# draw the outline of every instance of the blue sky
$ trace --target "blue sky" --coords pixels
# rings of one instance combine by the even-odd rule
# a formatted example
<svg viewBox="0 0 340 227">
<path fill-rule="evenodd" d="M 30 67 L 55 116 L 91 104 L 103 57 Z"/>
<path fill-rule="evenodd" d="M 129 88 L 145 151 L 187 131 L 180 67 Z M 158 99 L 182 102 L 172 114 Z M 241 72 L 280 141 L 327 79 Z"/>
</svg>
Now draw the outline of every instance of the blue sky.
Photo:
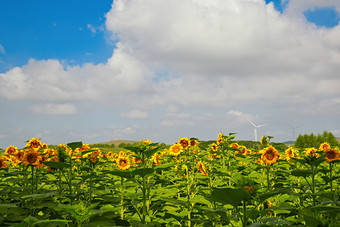
<svg viewBox="0 0 340 227">
<path fill-rule="evenodd" d="M 292 140 L 292 127 L 300 126 L 294 133 L 322 133 L 325 129 L 340 137 L 340 94 L 336 84 L 340 84 L 338 75 L 340 62 L 340 12 L 339 1 L 299 0 L 251 1 L 247 0 L 219 2 L 215 1 L 174 1 L 146 0 L 142 2 L 135 0 L 45 1 L 41 0 L 27 1 L 0 1 L 0 101 L 1 109 L 0 148 L 11 145 L 24 146 L 25 141 L 33 137 L 39 137 L 48 144 L 64 143 L 81 140 L 87 144 L 115 139 L 150 139 L 156 142 L 172 143 L 182 137 L 196 137 L 200 139 L 215 139 L 219 133 L 237 132 L 237 139 L 253 140 L 253 129 L 248 119 L 257 124 L 267 124 L 258 131 L 258 135 L 272 135 L 275 141 Z"/>
</svg>

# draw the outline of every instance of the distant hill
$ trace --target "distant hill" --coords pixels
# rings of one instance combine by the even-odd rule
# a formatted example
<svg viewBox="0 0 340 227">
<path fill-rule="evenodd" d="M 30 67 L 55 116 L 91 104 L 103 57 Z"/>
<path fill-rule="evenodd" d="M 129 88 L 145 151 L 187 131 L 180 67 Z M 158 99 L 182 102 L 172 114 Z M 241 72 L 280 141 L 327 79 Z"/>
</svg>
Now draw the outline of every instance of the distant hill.
<svg viewBox="0 0 340 227">
<path fill-rule="evenodd" d="M 118 145 L 122 143 L 127 144 L 132 144 L 137 142 L 139 141 L 127 140 L 120 139 L 116 139 L 114 140 L 113 140 L 105 142 L 95 143 L 96 144 L 101 144 L 112 145 L 112 144 L 116 146 L 117 148 L 118 146 Z"/>
<path fill-rule="evenodd" d="M 292 140 L 288 141 L 282 142 L 287 145 L 291 145 L 295 143 L 295 141 L 290 141 Z"/>
</svg>

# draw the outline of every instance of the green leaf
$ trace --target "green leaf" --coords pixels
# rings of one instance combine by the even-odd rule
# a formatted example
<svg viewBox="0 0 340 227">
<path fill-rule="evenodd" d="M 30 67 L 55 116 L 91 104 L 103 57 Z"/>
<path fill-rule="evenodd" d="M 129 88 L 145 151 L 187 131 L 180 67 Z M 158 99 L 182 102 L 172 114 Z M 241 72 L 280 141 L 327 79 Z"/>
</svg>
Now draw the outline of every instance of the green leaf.
<svg viewBox="0 0 340 227">
<path fill-rule="evenodd" d="M 49 167 L 56 169 L 61 169 L 68 168 L 71 166 L 67 163 L 62 162 L 48 161 L 44 161 L 43 164 Z"/>
<path fill-rule="evenodd" d="M 169 162 L 171 163 L 162 164 L 155 167 L 153 168 L 156 170 L 166 170 L 170 168 L 171 167 L 175 166 L 177 164 L 174 162 Z"/>
<path fill-rule="evenodd" d="M 303 216 L 306 223 L 306 226 L 314 227 L 323 226 L 321 221 L 312 216 L 306 215 Z"/>
<path fill-rule="evenodd" d="M 25 221 L 25 222 L 29 224 L 29 226 L 34 226 L 32 225 L 38 221 L 40 220 L 36 218 L 31 216 L 32 215 L 29 216 L 23 220 Z"/>
<path fill-rule="evenodd" d="M 223 204 L 230 204 L 234 206 L 238 206 L 239 205 L 241 201 L 245 201 L 250 200 L 250 196 L 249 193 L 248 193 L 242 189 L 236 188 L 214 188 L 211 194 L 211 199 L 216 202 L 219 202 Z"/>
<path fill-rule="evenodd" d="M 42 220 L 38 221 L 33 224 L 33 227 L 46 227 L 55 225 L 56 226 L 63 227 L 67 226 L 69 222 L 73 222 L 70 220 L 57 219 L 54 219 L 50 220 Z"/>
<path fill-rule="evenodd" d="M 262 194 L 258 196 L 257 197 L 259 201 L 263 201 L 267 199 L 276 195 L 282 194 L 286 194 L 292 192 L 288 189 L 284 189 L 280 188 L 281 189 L 277 189 L 267 193 Z"/>
<path fill-rule="evenodd" d="M 295 176 L 300 176 L 307 177 L 312 175 L 312 170 L 310 169 L 303 170 L 299 169 L 294 169 L 296 170 L 292 170 L 291 173 L 291 174 Z"/>
<path fill-rule="evenodd" d="M 131 172 L 132 175 L 138 175 L 142 177 L 144 177 L 144 176 L 152 174 L 154 171 L 154 169 L 152 168 L 142 168 L 140 169 L 136 169 L 132 171 Z"/>
<path fill-rule="evenodd" d="M 127 171 L 123 171 L 115 170 L 117 171 L 112 171 L 106 172 L 109 174 L 122 177 L 125 178 L 132 178 L 131 171 L 125 170 Z"/>
<path fill-rule="evenodd" d="M 57 192 L 48 192 L 50 193 L 38 194 L 33 194 L 20 197 L 23 199 L 44 199 L 52 196 L 57 194 Z"/>
<path fill-rule="evenodd" d="M 81 141 L 79 142 L 73 142 L 66 144 L 73 150 L 74 150 L 82 146 L 83 144 Z"/>
</svg>

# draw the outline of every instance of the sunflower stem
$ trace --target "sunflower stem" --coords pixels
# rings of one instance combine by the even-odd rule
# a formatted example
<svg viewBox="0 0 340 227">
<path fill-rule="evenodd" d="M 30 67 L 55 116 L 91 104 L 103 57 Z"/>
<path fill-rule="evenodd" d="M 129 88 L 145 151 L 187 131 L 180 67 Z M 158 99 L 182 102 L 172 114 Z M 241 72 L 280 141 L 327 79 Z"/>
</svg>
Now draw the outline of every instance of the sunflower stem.
<svg viewBox="0 0 340 227">
<path fill-rule="evenodd" d="M 332 193 L 333 191 L 333 187 L 332 180 L 333 182 L 332 177 L 332 162 L 330 162 L 329 165 L 330 181 L 330 189 Z"/>
<path fill-rule="evenodd" d="M 269 193 L 270 189 L 270 178 L 269 180 L 270 176 L 269 178 L 270 170 L 268 166 L 266 167 L 267 181 L 267 190 Z"/>
<path fill-rule="evenodd" d="M 121 216 L 121 220 L 125 219 L 124 218 L 124 206 L 123 208 L 124 200 L 124 189 L 123 182 L 124 184 L 124 179 L 125 178 L 121 177 L 121 199 L 120 203 L 121 207 L 121 213 L 120 211 Z"/>
</svg>

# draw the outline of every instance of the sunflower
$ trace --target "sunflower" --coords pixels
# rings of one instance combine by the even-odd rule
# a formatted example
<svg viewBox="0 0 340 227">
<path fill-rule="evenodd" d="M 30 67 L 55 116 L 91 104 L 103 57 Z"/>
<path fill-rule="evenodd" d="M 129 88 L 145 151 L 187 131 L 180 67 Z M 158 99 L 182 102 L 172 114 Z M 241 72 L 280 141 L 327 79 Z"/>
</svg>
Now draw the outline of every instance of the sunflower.
<svg viewBox="0 0 340 227">
<path fill-rule="evenodd" d="M 251 185 L 245 185 L 244 187 L 243 185 L 243 189 L 250 194 L 253 194 L 254 192 L 255 191 L 253 186 Z"/>
<path fill-rule="evenodd" d="M 234 148 L 238 148 L 241 146 L 237 143 L 232 143 L 232 145 L 231 143 L 229 147 Z"/>
<path fill-rule="evenodd" d="M 141 140 L 141 143 L 144 144 L 152 144 L 152 141 L 148 140 Z"/>
<path fill-rule="evenodd" d="M 212 151 L 217 151 L 218 149 L 218 145 L 214 143 L 213 142 L 210 146 Z"/>
<path fill-rule="evenodd" d="M 29 151 L 24 154 L 23 161 L 24 166 L 27 166 L 28 164 L 33 165 L 39 165 L 41 160 L 42 160 L 42 158 L 40 154 L 39 152 L 38 154 L 38 152 L 34 150 L 31 150 Z"/>
<path fill-rule="evenodd" d="M 157 153 L 155 153 L 151 158 L 155 166 L 162 164 L 161 163 L 159 159 L 160 159 L 160 155 Z"/>
<path fill-rule="evenodd" d="M 319 148 L 319 150 L 326 152 L 327 150 L 331 149 L 331 146 L 327 143 L 325 142 L 321 144 Z"/>
<path fill-rule="evenodd" d="M 218 138 L 216 141 L 216 142 L 219 146 L 223 141 L 223 138 Z"/>
<path fill-rule="evenodd" d="M 27 147 L 33 149 L 35 151 L 36 151 L 42 148 L 42 144 L 40 140 L 41 139 L 33 138 L 31 139 L 30 139 L 25 147 Z"/>
<path fill-rule="evenodd" d="M 203 162 L 201 161 L 200 161 L 195 165 L 199 168 L 198 169 L 202 174 L 207 176 L 208 174 L 205 166 Z"/>
<path fill-rule="evenodd" d="M 181 144 L 177 143 L 173 145 L 172 145 L 169 150 L 170 155 L 177 156 L 183 152 L 183 148 Z"/>
<path fill-rule="evenodd" d="M 22 162 L 23 158 L 24 158 L 25 152 L 22 150 L 17 150 L 14 154 L 12 158 L 12 160 L 14 164 L 15 165 L 16 165 L 21 162 Z"/>
<path fill-rule="evenodd" d="M 15 154 L 18 150 L 18 148 L 14 146 L 10 145 L 12 146 L 7 147 L 5 151 L 5 155 L 6 154 L 9 156 L 11 156 Z"/>
<path fill-rule="evenodd" d="M 199 144 L 197 140 L 193 139 L 191 139 L 190 142 L 190 146 L 198 146 Z"/>
<path fill-rule="evenodd" d="M 324 154 L 328 154 L 327 155 L 325 158 L 327 162 L 332 162 L 330 161 L 338 160 L 340 157 L 340 155 L 337 149 L 329 149 L 325 151 L 324 150 Z"/>
<path fill-rule="evenodd" d="M 295 157 L 296 151 L 297 150 L 295 150 L 291 147 L 289 147 L 289 148 L 285 150 L 285 160 L 287 160 L 289 162 L 290 159 Z"/>
<path fill-rule="evenodd" d="M 128 157 L 124 155 L 120 155 L 116 161 L 118 169 L 122 170 L 126 170 L 130 168 L 131 166 L 130 161 Z"/>
<path fill-rule="evenodd" d="M 179 139 L 178 143 L 181 144 L 184 149 L 188 147 L 190 144 L 190 140 L 186 138 L 182 138 L 180 139 Z"/>
<path fill-rule="evenodd" d="M 93 153 L 90 157 L 90 161 L 92 164 L 96 164 L 98 160 L 98 156 L 94 154 Z"/>
<path fill-rule="evenodd" d="M 7 158 L 5 157 L 0 157 L 0 169 L 4 168 L 8 168 L 9 166 L 7 163 Z"/>
<path fill-rule="evenodd" d="M 261 158 L 263 162 L 267 165 L 271 165 L 277 162 L 277 161 L 280 157 L 279 153 L 278 152 L 274 147 L 270 146 L 262 150 L 262 154 Z"/>
<path fill-rule="evenodd" d="M 248 150 L 246 146 L 239 146 L 239 148 L 240 150 L 235 151 L 236 154 L 240 154 L 245 155 L 252 153 L 251 152 L 249 149 Z"/>
<path fill-rule="evenodd" d="M 262 136 L 260 141 L 261 145 L 267 145 L 268 144 L 268 140 L 266 136 Z"/>
<path fill-rule="evenodd" d="M 305 152 L 305 156 L 314 157 L 318 158 L 319 156 L 318 152 L 317 154 L 316 152 L 318 151 L 314 148 L 307 148 Z"/>
</svg>

